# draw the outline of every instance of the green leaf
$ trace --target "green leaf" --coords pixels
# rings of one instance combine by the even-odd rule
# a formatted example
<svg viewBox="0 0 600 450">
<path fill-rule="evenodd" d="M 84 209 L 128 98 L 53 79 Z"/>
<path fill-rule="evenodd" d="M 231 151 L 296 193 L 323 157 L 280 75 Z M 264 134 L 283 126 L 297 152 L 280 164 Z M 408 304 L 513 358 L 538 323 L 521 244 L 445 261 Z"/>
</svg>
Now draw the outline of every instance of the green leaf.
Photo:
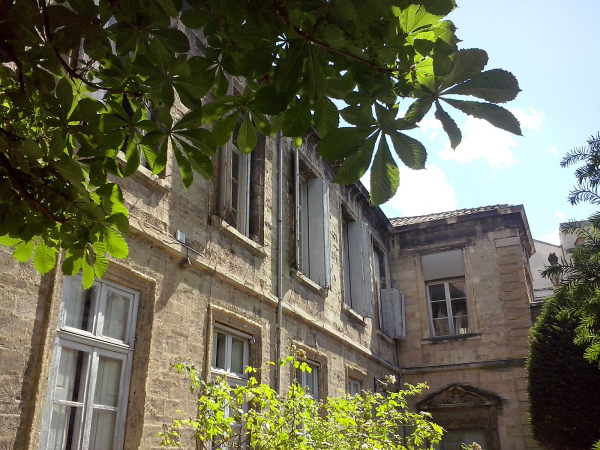
<svg viewBox="0 0 600 450">
<path fill-rule="evenodd" d="M 105 237 L 104 241 L 106 245 L 106 251 L 112 256 L 116 258 L 126 258 L 128 254 L 128 246 L 125 240 L 121 234 L 116 230 L 108 226 L 105 230 Z"/>
<path fill-rule="evenodd" d="M 278 89 L 282 91 L 287 91 L 299 78 L 301 76 L 308 45 L 306 41 L 303 40 L 299 42 L 294 40 L 290 45 L 290 47 L 287 52 L 286 57 L 278 61 L 277 67 L 275 68 L 274 77 L 275 83 Z"/>
<path fill-rule="evenodd" d="M 127 235 L 129 231 L 129 219 L 125 214 L 121 213 L 114 213 L 106 219 L 105 222 L 107 224 L 116 225 L 118 230 L 124 235 Z"/>
<path fill-rule="evenodd" d="M 421 121 L 430 109 L 433 103 L 433 97 L 427 97 L 419 99 L 412 103 L 403 119 L 408 123 L 415 124 Z"/>
<path fill-rule="evenodd" d="M 193 181 L 193 173 L 192 168 L 189 161 L 185 155 L 184 156 L 178 146 L 179 142 L 174 140 L 172 147 L 179 167 L 181 176 L 185 189 L 188 189 Z"/>
<path fill-rule="evenodd" d="M 217 145 L 214 138 L 213 133 L 205 129 L 201 128 L 197 128 L 193 129 L 190 129 L 178 131 L 173 135 L 182 136 L 194 146 L 207 155 L 212 156 L 216 154 L 217 149 Z"/>
<path fill-rule="evenodd" d="M 474 117 L 485 120 L 496 127 L 503 129 L 517 135 L 522 135 L 519 122 L 513 114 L 507 110 L 499 106 L 493 104 L 468 101 L 464 101 L 442 98 L 447 103 L 465 113 Z"/>
<path fill-rule="evenodd" d="M 42 275 L 48 272 L 55 266 L 56 262 L 56 250 L 53 248 L 47 246 L 44 241 L 40 239 L 36 245 L 33 257 L 33 261 L 35 269 Z"/>
<path fill-rule="evenodd" d="M 158 29 L 154 29 L 151 33 L 165 45 L 169 49 L 176 53 L 187 53 L 189 50 L 189 42 L 187 36 L 181 31 L 174 28 L 162 28 Z"/>
<path fill-rule="evenodd" d="M 72 254 L 67 256 L 62 265 L 62 271 L 64 275 L 68 276 L 72 276 L 76 274 L 81 270 L 84 260 L 81 253 L 76 254 Z"/>
<path fill-rule="evenodd" d="M 244 153 L 248 153 L 252 152 L 255 148 L 257 144 L 256 130 L 247 116 L 242 123 L 238 134 L 237 139 L 238 148 Z"/>
<path fill-rule="evenodd" d="M 488 55 L 484 50 L 478 49 L 462 49 L 458 51 L 451 57 L 453 66 L 452 69 L 442 82 L 439 90 L 440 92 L 448 87 L 462 82 L 472 78 L 483 71 L 488 61 Z"/>
<path fill-rule="evenodd" d="M 347 157 L 331 182 L 343 185 L 348 185 L 356 182 L 365 174 L 369 167 L 373 156 L 374 148 L 378 135 L 374 135 L 365 141 L 359 149 Z"/>
<path fill-rule="evenodd" d="M 512 73 L 499 69 L 494 69 L 477 74 L 472 78 L 443 92 L 443 95 L 451 94 L 470 95 L 477 97 L 492 103 L 502 103 L 510 101 L 514 99 L 520 91 L 518 82 Z"/>
<path fill-rule="evenodd" d="M 287 106 L 292 100 L 294 96 L 293 92 L 279 92 L 274 84 L 269 84 L 262 87 L 256 91 L 255 97 L 253 105 L 257 110 L 265 114 L 274 115 L 280 114 L 286 110 Z"/>
<path fill-rule="evenodd" d="M 33 239 L 27 242 L 22 241 L 15 245 L 13 252 L 13 256 L 17 261 L 21 262 L 25 262 L 29 260 L 34 250 L 35 243 Z"/>
<path fill-rule="evenodd" d="M 193 169 L 198 173 L 205 179 L 208 180 L 212 177 L 213 173 L 213 165 L 211 159 L 206 155 L 202 153 L 195 148 L 182 141 L 181 140 L 180 144 L 187 155 L 190 163 Z"/>
<path fill-rule="evenodd" d="M 427 156 L 426 150 L 422 143 L 417 140 L 399 132 L 395 132 L 390 135 L 392 143 L 397 154 L 404 164 L 408 167 L 415 170 L 424 169 Z"/>
<path fill-rule="evenodd" d="M 324 137 L 319 147 L 319 154 L 330 161 L 336 161 L 341 160 L 347 157 L 358 149 L 367 137 L 375 130 L 371 128 L 365 130 L 354 127 L 341 127 L 330 132 Z"/>
<path fill-rule="evenodd" d="M 371 200 L 375 205 L 379 205 L 391 199 L 398 189 L 399 183 L 399 169 L 389 149 L 385 135 L 382 135 L 379 140 L 379 146 L 372 166 L 370 179 L 371 189 Z"/>
<path fill-rule="evenodd" d="M 211 18 L 210 14 L 205 12 L 200 9 L 194 8 L 186 10 L 182 13 L 180 19 L 184 25 L 188 28 L 193 29 L 199 29 L 203 27 Z"/>
<path fill-rule="evenodd" d="M 93 244 L 93 246 L 96 252 L 95 258 L 94 269 L 95 274 L 97 278 L 102 278 L 108 267 L 109 262 L 105 255 L 106 249 L 105 245 L 102 241 L 98 241 Z"/>
<path fill-rule="evenodd" d="M 375 119 L 373 118 L 372 109 L 370 105 L 364 106 L 351 105 L 341 110 L 340 114 L 345 121 L 352 125 L 359 127 L 364 127 L 373 125 L 375 123 Z"/>
<path fill-rule="evenodd" d="M 442 124 L 444 130 L 447 134 L 450 140 L 451 146 L 454 150 L 461 142 L 462 138 L 462 134 L 460 130 L 455 122 L 446 111 L 443 110 L 439 102 L 436 102 L 436 109 L 435 116 Z"/>
<path fill-rule="evenodd" d="M 95 278 L 94 274 L 94 270 L 93 266 L 88 263 L 88 261 L 84 261 L 83 266 L 83 271 L 82 282 L 84 289 L 88 289 L 92 287 Z"/>
<path fill-rule="evenodd" d="M 5 236 L 0 236 L 0 245 L 2 245 L 10 247 L 14 246 L 22 241 L 21 239 L 17 238 L 12 238 L 7 235 L 3 235 Z"/>
<path fill-rule="evenodd" d="M 298 101 L 287 111 L 283 115 L 282 131 L 285 136 L 292 137 L 301 136 L 306 133 L 311 123 L 311 113 L 308 101 L 304 99 Z"/>
<path fill-rule="evenodd" d="M 325 97 L 315 104 L 315 113 L 314 120 L 316 129 L 322 139 L 329 133 L 329 132 L 338 128 L 339 124 L 339 114 L 336 106 L 329 98 Z"/>
<path fill-rule="evenodd" d="M 219 120 L 213 127 L 212 132 L 215 142 L 217 146 L 222 146 L 226 144 L 232 138 L 237 122 L 238 118 L 238 114 L 234 113 Z"/>
<path fill-rule="evenodd" d="M 319 58 L 319 50 L 310 47 L 308 52 L 306 61 L 304 83 L 307 93 L 310 98 L 321 97 L 325 91 L 326 85 L 326 80 L 322 65 Z"/>
</svg>

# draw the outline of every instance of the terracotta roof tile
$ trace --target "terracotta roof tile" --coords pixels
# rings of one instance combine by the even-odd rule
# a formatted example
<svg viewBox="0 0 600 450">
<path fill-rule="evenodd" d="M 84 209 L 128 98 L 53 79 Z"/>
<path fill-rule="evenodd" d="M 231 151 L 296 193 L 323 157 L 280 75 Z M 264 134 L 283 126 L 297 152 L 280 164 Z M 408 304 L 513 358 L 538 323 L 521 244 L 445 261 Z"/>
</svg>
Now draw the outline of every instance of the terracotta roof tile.
<svg viewBox="0 0 600 450">
<path fill-rule="evenodd" d="M 407 217 L 393 218 L 389 219 L 392 226 L 397 227 L 443 219 L 468 215 L 483 212 L 496 210 L 498 209 L 511 207 L 511 205 L 503 204 L 501 205 L 495 205 L 472 208 L 463 209 L 426 215 Z"/>
</svg>

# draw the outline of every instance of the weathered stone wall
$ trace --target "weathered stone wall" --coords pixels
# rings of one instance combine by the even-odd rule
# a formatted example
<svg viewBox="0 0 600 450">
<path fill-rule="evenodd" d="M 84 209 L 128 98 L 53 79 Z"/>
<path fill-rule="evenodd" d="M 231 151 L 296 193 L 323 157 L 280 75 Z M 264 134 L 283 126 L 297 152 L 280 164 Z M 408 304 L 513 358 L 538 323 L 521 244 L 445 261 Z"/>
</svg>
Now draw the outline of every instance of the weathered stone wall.
<svg viewBox="0 0 600 450">
<path fill-rule="evenodd" d="M 221 323 L 254 336 L 250 351 L 251 364 L 258 365 L 278 357 L 275 351 L 276 327 L 276 207 L 276 138 L 268 138 L 265 150 L 264 218 L 263 245 L 242 236 L 217 217 L 218 181 L 216 176 L 210 181 L 197 179 L 189 190 L 184 190 L 176 167 L 169 161 L 165 178 L 156 178 L 143 169 L 131 178 L 121 182 L 130 213 L 131 235 L 128 239 L 129 255 L 125 261 L 111 261 L 106 279 L 139 291 L 140 295 L 125 441 L 125 449 L 158 447 L 159 442 L 155 435 L 177 415 L 176 410 L 194 411 L 194 402 L 186 383 L 169 370 L 171 363 L 193 360 L 205 378 L 209 376 L 213 323 Z M 332 285 L 329 290 L 319 290 L 294 272 L 294 198 L 290 142 L 284 141 L 283 303 L 282 348 L 295 343 L 321 364 L 320 396 L 335 395 L 346 388 L 348 373 L 363 381 L 363 388 L 373 388 L 373 379 L 398 371 L 395 344 L 382 336 L 371 318 L 358 318 L 343 308 L 340 241 L 341 187 L 331 185 L 330 196 L 332 255 Z M 46 401 L 63 279 L 57 274 L 40 278 L 29 264 L 16 264 L 6 249 L 2 249 L 0 260 L 4 270 L 0 280 L 1 366 L 0 415 L 3 425 L 2 448 L 38 448 Z M 188 248 L 173 238 L 178 229 L 188 234 Z M 331 174 L 315 153 L 310 158 L 324 174 Z M 292 371 L 282 370 L 283 387 L 291 383 Z M 274 385 L 274 374 L 269 373 L 261 380 Z M 374 223 L 370 232 L 380 234 L 381 225 Z M 192 442 L 184 439 L 186 448 L 193 448 Z M 367 207 L 364 199 L 357 208 Z"/>
<path fill-rule="evenodd" d="M 438 391 L 452 384 L 465 384 L 500 396 L 503 400 L 498 416 L 498 430 L 502 450 L 522 450 L 539 448 L 531 438 L 528 422 L 525 359 L 527 355 L 529 329 L 532 325 L 529 307 L 531 296 L 531 284 L 528 272 L 525 228 L 518 213 L 503 215 L 484 215 L 443 220 L 398 228 L 391 244 L 395 287 L 405 292 L 407 336 L 400 349 L 404 380 L 411 383 L 426 381 L 430 387 L 429 393 Z M 432 338 L 421 258 L 423 254 L 463 247 L 467 301 L 469 310 L 470 334 Z"/>
</svg>

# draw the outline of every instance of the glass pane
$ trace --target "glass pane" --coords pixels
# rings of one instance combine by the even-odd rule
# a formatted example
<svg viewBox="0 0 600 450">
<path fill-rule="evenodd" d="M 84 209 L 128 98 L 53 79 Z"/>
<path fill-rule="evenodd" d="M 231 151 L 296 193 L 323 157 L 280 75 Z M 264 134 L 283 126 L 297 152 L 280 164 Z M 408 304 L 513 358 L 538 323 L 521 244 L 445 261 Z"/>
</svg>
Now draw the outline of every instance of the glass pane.
<svg viewBox="0 0 600 450">
<path fill-rule="evenodd" d="M 467 316 L 467 309 L 466 300 L 464 299 L 461 299 L 457 300 L 452 300 L 452 311 L 454 316 Z"/>
<path fill-rule="evenodd" d="M 231 362 L 231 372 L 239 374 L 244 374 L 244 341 L 238 338 L 232 337 Z"/>
<path fill-rule="evenodd" d="M 311 372 L 305 372 L 306 385 L 305 387 L 306 393 L 314 397 L 316 397 L 315 377 L 317 376 L 317 369 L 313 367 Z"/>
<path fill-rule="evenodd" d="M 130 303 L 132 299 L 132 295 L 125 292 L 116 290 L 109 287 L 107 289 L 103 328 L 102 335 L 120 340 L 125 342 L 127 335 L 127 327 L 129 316 Z"/>
<path fill-rule="evenodd" d="M 85 385 L 89 361 L 89 354 L 86 352 L 62 347 L 61 352 L 59 366 L 56 382 L 55 393 L 55 400 L 60 400 L 78 402 L 84 402 Z"/>
<path fill-rule="evenodd" d="M 433 319 L 434 332 L 435 336 L 443 336 L 450 335 L 450 331 L 448 319 L 446 318 L 442 318 L 444 319 Z"/>
<path fill-rule="evenodd" d="M 94 396 L 94 404 L 97 405 L 111 406 L 115 407 L 119 404 L 118 400 L 121 374 L 121 370 L 123 362 L 122 360 L 112 358 L 104 356 L 100 356 L 98 362 L 98 369 L 96 381 L 96 386 Z"/>
<path fill-rule="evenodd" d="M 94 409 L 92 416 L 92 422 L 90 434 L 89 449 L 92 450 L 112 450 L 114 441 L 116 417 L 116 411 L 111 411 Z"/>
<path fill-rule="evenodd" d="M 225 359 L 226 345 L 226 335 L 220 332 L 216 332 L 214 336 L 214 341 L 215 341 L 213 350 L 215 353 L 214 361 L 215 367 L 226 371 Z"/>
<path fill-rule="evenodd" d="M 468 317 L 466 316 L 457 316 L 459 317 L 454 317 L 454 323 L 455 333 L 458 334 L 467 334 L 468 332 Z"/>
<path fill-rule="evenodd" d="M 53 406 L 47 445 L 47 450 L 73 450 L 79 448 L 78 444 L 81 419 L 81 412 L 82 408 L 56 404 Z"/>
<path fill-rule="evenodd" d="M 438 284 L 434 285 L 429 285 L 429 289 L 430 299 L 431 301 L 444 300 L 446 299 L 445 291 L 445 287 L 444 284 Z"/>
<path fill-rule="evenodd" d="M 432 318 L 436 319 L 448 317 L 447 308 L 447 303 L 444 301 L 436 302 L 438 301 L 434 302 L 431 302 Z"/>
<path fill-rule="evenodd" d="M 65 320 L 64 325 L 70 327 L 92 332 L 94 323 L 93 321 L 98 288 L 94 285 L 89 289 L 84 291 L 81 281 L 78 277 L 72 279 L 70 283 L 68 295 L 64 302 L 63 309 L 64 307 Z"/>
<path fill-rule="evenodd" d="M 459 298 L 463 298 L 465 297 L 465 293 L 464 282 L 462 281 L 456 281 L 448 283 L 449 285 L 450 296 L 452 299 Z"/>
</svg>

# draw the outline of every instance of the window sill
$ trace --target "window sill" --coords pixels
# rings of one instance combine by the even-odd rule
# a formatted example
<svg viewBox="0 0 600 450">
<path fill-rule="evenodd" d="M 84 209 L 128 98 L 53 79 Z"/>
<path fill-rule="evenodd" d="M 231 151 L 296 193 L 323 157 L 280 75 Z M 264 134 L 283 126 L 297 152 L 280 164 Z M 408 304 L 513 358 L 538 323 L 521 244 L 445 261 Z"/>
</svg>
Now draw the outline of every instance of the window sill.
<svg viewBox="0 0 600 450">
<path fill-rule="evenodd" d="M 353 309 L 346 304 L 347 303 L 342 303 L 342 311 L 343 311 L 348 315 L 357 321 L 364 325 L 366 324 L 366 317 L 363 316 L 358 313 Z"/>
<path fill-rule="evenodd" d="M 420 341 L 421 345 L 425 345 L 436 344 L 446 342 L 460 341 L 473 340 L 481 340 L 483 336 L 481 333 L 469 333 L 465 334 L 448 336 L 432 337 L 424 339 Z"/>
<path fill-rule="evenodd" d="M 215 215 L 211 215 L 211 224 L 217 227 L 223 234 L 239 243 L 254 255 L 260 257 L 266 257 L 267 253 L 264 248 L 264 247 L 242 234 L 237 229 L 230 225 L 225 220 Z"/>
<path fill-rule="evenodd" d="M 310 279 L 303 273 L 295 269 L 290 269 L 293 276 L 304 284 L 308 287 L 315 291 L 324 298 L 328 296 L 329 289 L 321 286 L 316 283 Z"/>
<path fill-rule="evenodd" d="M 131 175 L 131 178 L 148 188 L 162 193 L 164 194 L 170 191 L 171 187 L 169 182 L 165 179 L 160 177 L 156 175 L 152 175 L 152 172 L 147 168 L 140 165 L 138 169 L 135 173 Z M 116 161 L 124 167 L 126 163 L 121 154 L 116 156 Z"/>
</svg>

